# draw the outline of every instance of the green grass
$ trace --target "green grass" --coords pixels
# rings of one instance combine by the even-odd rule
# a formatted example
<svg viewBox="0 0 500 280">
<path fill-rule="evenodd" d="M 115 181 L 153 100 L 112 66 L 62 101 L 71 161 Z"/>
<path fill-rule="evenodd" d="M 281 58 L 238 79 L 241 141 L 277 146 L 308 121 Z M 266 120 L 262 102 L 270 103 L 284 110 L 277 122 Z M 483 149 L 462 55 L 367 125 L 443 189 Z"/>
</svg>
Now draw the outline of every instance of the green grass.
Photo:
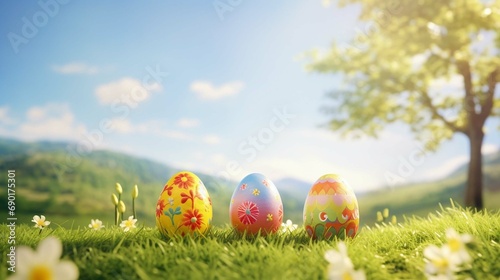
<svg viewBox="0 0 500 280">
<path fill-rule="evenodd" d="M 79 268 L 81 279 L 323 279 L 327 263 L 324 257 L 324 251 L 336 247 L 337 241 L 311 241 L 302 229 L 289 234 L 250 238 L 240 237 L 230 229 L 215 227 L 203 237 L 170 239 L 161 236 L 156 228 L 143 227 L 129 233 L 124 233 L 118 228 L 109 226 L 100 231 L 92 231 L 86 228 L 68 229 L 51 225 L 41 233 L 30 225 L 20 225 L 17 229 L 17 245 L 27 245 L 35 248 L 42 238 L 53 235 L 61 238 L 64 248 L 63 259 L 71 259 Z M 474 212 L 456 208 L 448 208 L 424 218 L 410 218 L 398 225 L 377 225 L 371 228 L 363 227 L 357 237 L 345 241 L 356 269 L 363 269 L 367 275 L 367 279 L 422 279 L 424 266 L 423 249 L 430 244 L 440 245 L 445 241 L 444 231 L 450 227 L 455 228 L 458 232 L 472 234 L 475 240 L 468 250 L 474 258 L 472 269 L 464 272 L 460 276 L 469 276 L 475 279 L 499 279 L 500 272 L 500 212 Z M 4 279 L 7 272 L 5 252 L 0 258 L 4 265 L 0 266 L 0 279 Z M 7 236 L 7 228 L 4 224 L 1 228 L 1 236 Z M 0 244 L 3 253 L 8 249 L 6 242 Z"/>
</svg>

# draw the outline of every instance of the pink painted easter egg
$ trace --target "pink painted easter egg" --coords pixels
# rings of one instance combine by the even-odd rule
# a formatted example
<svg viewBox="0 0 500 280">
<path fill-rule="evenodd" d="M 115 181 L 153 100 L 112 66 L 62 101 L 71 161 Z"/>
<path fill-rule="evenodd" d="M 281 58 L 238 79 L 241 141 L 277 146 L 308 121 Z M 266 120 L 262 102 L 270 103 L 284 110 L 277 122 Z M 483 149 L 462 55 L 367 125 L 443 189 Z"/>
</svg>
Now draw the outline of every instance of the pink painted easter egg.
<svg viewBox="0 0 500 280">
<path fill-rule="evenodd" d="M 253 235 L 258 234 L 265 235 L 276 232 L 280 228 L 283 218 L 283 206 L 279 192 L 273 182 L 261 174 L 254 173 L 246 176 L 237 186 L 233 193 L 230 205 L 230 220 L 232 225 L 238 232 Z"/>
</svg>

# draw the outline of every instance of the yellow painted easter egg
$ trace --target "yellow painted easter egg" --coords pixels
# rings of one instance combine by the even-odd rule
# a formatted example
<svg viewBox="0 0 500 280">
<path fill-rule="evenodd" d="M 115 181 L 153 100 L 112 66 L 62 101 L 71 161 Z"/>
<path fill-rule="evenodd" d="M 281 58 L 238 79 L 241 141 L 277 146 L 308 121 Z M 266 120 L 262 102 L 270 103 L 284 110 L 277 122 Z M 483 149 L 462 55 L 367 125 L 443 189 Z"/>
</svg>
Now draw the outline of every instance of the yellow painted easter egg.
<svg viewBox="0 0 500 280">
<path fill-rule="evenodd" d="M 165 236 L 172 237 L 178 235 L 182 236 L 189 235 L 194 236 L 205 233 L 210 226 L 212 221 L 212 203 L 206 188 L 201 180 L 194 173 L 186 171 L 182 171 L 171 177 L 165 185 L 160 195 L 156 205 L 156 224 L 160 232 Z"/>
</svg>

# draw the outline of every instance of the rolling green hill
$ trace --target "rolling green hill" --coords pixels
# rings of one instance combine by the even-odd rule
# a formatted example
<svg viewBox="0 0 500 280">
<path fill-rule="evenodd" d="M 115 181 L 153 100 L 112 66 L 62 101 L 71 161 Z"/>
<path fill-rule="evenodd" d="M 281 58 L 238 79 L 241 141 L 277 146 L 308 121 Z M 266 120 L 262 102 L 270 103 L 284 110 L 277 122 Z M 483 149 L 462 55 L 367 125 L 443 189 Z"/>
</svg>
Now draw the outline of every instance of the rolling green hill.
<svg viewBox="0 0 500 280">
<path fill-rule="evenodd" d="M 77 226 L 85 226 L 91 218 L 98 218 L 109 224 L 113 224 L 113 207 L 110 197 L 116 182 L 120 182 L 124 189 L 123 199 L 128 207 L 126 214 L 130 215 L 131 198 L 130 193 L 133 185 L 138 183 L 140 193 L 137 203 L 137 209 L 139 220 L 150 227 L 155 224 L 154 210 L 158 196 L 165 182 L 179 170 L 150 160 L 115 152 L 98 150 L 85 154 L 78 162 L 74 159 L 68 161 L 67 143 L 47 142 L 26 143 L 8 139 L 0 139 L 0 182 L 7 182 L 7 169 L 16 169 L 16 213 L 22 222 L 28 223 L 34 214 L 43 214 L 51 217 L 52 221 L 66 227 Z M 464 170 L 460 168 L 449 177 L 435 182 L 415 184 L 363 194 L 358 197 L 362 224 L 374 224 L 377 212 L 387 207 L 401 221 L 403 215 L 424 215 L 437 209 L 439 203 L 448 204 L 451 197 L 459 203 L 463 200 L 465 180 Z M 280 180 L 275 182 L 280 192 L 284 205 L 285 219 L 290 219 L 301 225 L 303 205 L 309 187 L 308 183 L 291 180 Z M 215 178 L 205 174 L 195 172 L 205 184 L 212 199 L 215 225 L 222 225 L 229 222 L 228 215 L 229 201 L 237 182 L 222 183 Z M 485 179 L 485 198 L 486 206 L 491 209 L 500 209 L 500 153 L 485 159 L 484 173 Z M 0 203 L 6 205 L 6 196 L 1 194 Z M 5 211 L 1 211 L 0 218 L 4 220 Z M 69 167 L 68 163 L 79 162 Z"/>
<path fill-rule="evenodd" d="M 399 187 L 382 189 L 364 195 L 359 198 L 360 214 L 364 219 L 364 223 L 373 224 L 376 220 L 376 212 L 387 208 L 401 220 L 403 215 L 408 216 L 416 215 L 419 216 L 425 216 L 430 212 L 434 212 L 439 209 L 439 203 L 446 205 L 450 205 L 450 198 L 463 205 L 465 189 L 466 175 L 467 166 L 462 166 L 457 169 L 446 178 L 433 182 L 429 182 L 417 183 Z M 486 209 L 495 210 L 500 210 L 500 152 L 486 157 L 483 162 L 484 201 Z"/>
<path fill-rule="evenodd" d="M 126 213 L 130 214 L 131 200 L 130 193 L 134 184 L 138 184 L 140 194 L 136 205 L 139 218 L 147 225 L 154 225 L 155 220 L 154 213 L 158 196 L 167 180 L 179 170 L 149 160 L 109 151 L 95 151 L 85 154 L 80 160 L 78 165 L 68 166 L 67 154 L 65 150 L 68 143 L 53 143 L 47 142 L 25 143 L 12 140 L 0 139 L 0 168 L 2 172 L 0 176 L 0 181 L 7 182 L 7 170 L 16 170 L 16 214 L 21 217 L 25 216 L 26 223 L 35 214 L 44 214 L 48 216 L 57 216 L 62 220 L 75 217 L 79 221 L 82 216 L 88 224 L 88 217 L 98 218 L 106 222 L 113 223 L 113 206 L 111 202 L 111 193 L 115 191 L 115 183 L 120 182 L 124 189 L 123 200 L 129 208 Z M 227 222 L 229 201 L 232 193 L 232 187 L 219 184 L 215 179 L 204 174 L 197 173 L 208 189 L 214 203 L 214 224 L 222 224 Z M 6 205 L 6 196 L 2 195 L 1 200 L 2 205 Z M 4 210 L 1 215 L 6 215 Z"/>
</svg>

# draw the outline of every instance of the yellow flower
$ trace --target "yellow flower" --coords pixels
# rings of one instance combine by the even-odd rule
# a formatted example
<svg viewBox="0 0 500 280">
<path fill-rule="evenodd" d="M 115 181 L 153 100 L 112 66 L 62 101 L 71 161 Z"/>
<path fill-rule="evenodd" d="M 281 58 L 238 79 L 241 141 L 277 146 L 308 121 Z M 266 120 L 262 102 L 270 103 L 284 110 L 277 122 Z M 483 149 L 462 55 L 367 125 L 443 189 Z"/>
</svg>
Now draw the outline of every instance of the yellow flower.
<svg viewBox="0 0 500 280">
<path fill-rule="evenodd" d="M 112 194 L 112 202 L 116 207 L 118 204 L 118 199 L 116 195 L 114 194 Z"/>
<path fill-rule="evenodd" d="M 377 211 L 377 220 L 378 222 L 382 222 L 383 221 L 383 217 L 381 212 L 379 211 Z"/>
<path fill-rule="evenodd" d="M 139 190 L 138 192 L 138 187 L 139 186 L 135 185 L 132 192 L 132 198 L 137 198 L 138 196 Z"/>
<path fill-rule="evenodd" d="M 120 194 L 122 194 L 123 191 L 122 186 L 118 183 L 116 183 L 116 184 L 115 188 L 116 186 L 116 191 Z"/>
<path fill-rule="evenodd" d="M 79 273 L 77 266 L 73 262 L 64 260 L 60 262 L 60 258 L 63 250 L 61 241 L 54 237 L 48 237 L 41 241 L 35 251 L 27 246 L 21 246 L 17 248 L 17 266 L 16 273 L 12 274 L 8 279 L 10 280 L 21 279 L 65 279 L 69 280 L 78 279 Z"/>
<path fill-rule="evenodd" d="M 254 196 L 258 196 L 260 193 L 261 192 L 257 189 L 254 189 L 252 193 L 253 193 Z"/>
<path fill-rule="evenodd" d="M 390 209 L 386 208 L 383 210 L 383 218 L 388 218 L 389 216 L 389 210 Z"/>
<path fill-rule="evenodd" d="M 120 213 L 124 213 L 126 210 L 126 209 L 125 205 L 123 201 L 120 201 L 118 207 Z"/>
<path fill-rule="evenodd" d="M 125 233 L 126 232 L 127 232 L 134 228 L 136 228 L 135 224 L 137 221 L 137 219 L 133 219 L 133 216 L 129 216 L 129 218 L 128 219 L 121 222 L 120 227 L 122 227 Z"/>
<path fill-rule="evenodd" d="M 398 224 L 397 223 L 397 218 L 394 214 L 391 219 L 391 223 L 394 225 Z"/>
<path fill-rule="evenodd" d="M 37 215 L 36 214 L 33 218 L 32 222 L 36 223 L 34 227 L 41 229 L 43 229 L 48 226 L 51 222 L 50 221 L 46 221 L 46 219 L 44 215 L 39 216 Z"/>
<path fill-rule="evenodd" d="M 267 219 L 265 220 L 270 221 L 274 220 L 273 219 L 273 215 L 271 214 L 267 214 Z"/>
<path fill-rule="evenodd" d="M 93 229 L 94 230 L 99 230 L 105 226 L 103 224 L 102 226 L 102 221 L 98 219 L 91 219 L 91 223 L 89 224 L 89 228 Z"/>
</svg>

